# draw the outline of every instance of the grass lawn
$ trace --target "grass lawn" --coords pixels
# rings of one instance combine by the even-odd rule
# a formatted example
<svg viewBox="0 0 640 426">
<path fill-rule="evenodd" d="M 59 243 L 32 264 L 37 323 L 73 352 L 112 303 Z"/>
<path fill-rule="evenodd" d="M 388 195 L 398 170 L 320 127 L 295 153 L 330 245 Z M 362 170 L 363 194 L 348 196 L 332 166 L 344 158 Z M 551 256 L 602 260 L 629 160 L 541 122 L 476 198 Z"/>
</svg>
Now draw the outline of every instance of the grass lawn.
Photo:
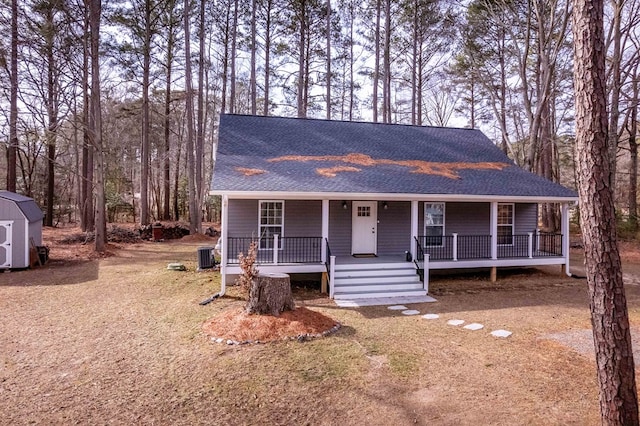
<svg viewBox="0 0 640 426">
<path fill-rule="evenodd" d="M 213 272 L 195 273 L 198 242 L 179 241 L 156 243 L 146 242 L 112 248 L 113 256 L 88 260 L 82 255 L 57 258 L 55 243 L 51 252 L 52 261 L 39 269 L 0 274 L 0 423 L 5 424 L 285 424 L 356 424 L 379 425 L 402 424 L 456 425 L 501 424 L 599 424 L 595 364 L 584 341 L 576 343 L 562 338 L 590 329 L 586 281 L 561 276 L 558 269 L 499 272 L 499 282 L 491 284 L 485 276 L 433 277 L 430 290 L 438 303 L 409 305 L 412 309 L 441 315 L 439 319 L 428 320 L 379 307 L 340 309 L 318 291 L 296 290 L 296 303 L 340 321 L 342 329 L 328 337 L 303 342 L 293 341 L 238 346 L 213 343 L 202 331 L 202 323 L 223 311 L 243 305 L 237 288 L 231 286 L 226 296 L 204 307 L 197 304 L 220 289 L 220 276 Z M 627 292 L 632 327 L 640 327 L 640 289 L 633 265 L 629 267 Z M 450 318 L 482 323 L 486 328 L 475 332 L 445 324 Z M 165 270 L 168 262 L 184 262 L 187 272 Z M 498 328 L 514 332 L 504 340 L 488 334 Z"/>
</svg>

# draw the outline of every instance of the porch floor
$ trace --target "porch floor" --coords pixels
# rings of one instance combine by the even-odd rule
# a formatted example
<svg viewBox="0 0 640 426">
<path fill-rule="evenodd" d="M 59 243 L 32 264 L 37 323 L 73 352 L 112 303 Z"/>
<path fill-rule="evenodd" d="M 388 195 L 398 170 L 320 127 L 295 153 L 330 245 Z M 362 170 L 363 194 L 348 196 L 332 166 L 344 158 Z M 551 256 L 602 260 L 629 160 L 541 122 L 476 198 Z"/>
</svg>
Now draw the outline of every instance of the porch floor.
<svg viewBox="0 0 640 426">
<path fill-rule="evenodd" d="M 396 297 L 381 297 L 349 300 L 345 299 L 333 299 L 337 306 L 345 308 L 355 308 L 367 306 L 375 306 L 398 305 L 426 303 L 437 302 L 437 300 L 430 296 L 426 295 L 427 296 L 408 296 L 404 297 L 400 296 Z"/>
</svg>

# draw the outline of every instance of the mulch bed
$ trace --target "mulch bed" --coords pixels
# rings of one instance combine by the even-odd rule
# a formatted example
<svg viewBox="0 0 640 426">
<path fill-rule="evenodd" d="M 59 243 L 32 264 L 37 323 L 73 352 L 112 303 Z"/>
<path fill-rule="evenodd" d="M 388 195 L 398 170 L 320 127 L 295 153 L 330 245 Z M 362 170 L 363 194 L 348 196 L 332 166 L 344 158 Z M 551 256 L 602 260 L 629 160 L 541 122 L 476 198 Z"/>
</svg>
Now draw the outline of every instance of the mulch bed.
<svg viewBox="0 0 640 426">
<path fill-rule="evenodd" d="M 206 321 L 203 325 L 203 331 L 214 339 L 220 339 L 238 342 L 267 342 L 299 338 L 316 337 L 328 334 L 332 330 L 339 326 L 338 322 L 327 316 L 304 307 L 299 307 L 292 311 L 286 311 L 277 316 L 247 314 L 244 309 L 235 307 L 222 312 L 216 316 Z"/>
</svg>

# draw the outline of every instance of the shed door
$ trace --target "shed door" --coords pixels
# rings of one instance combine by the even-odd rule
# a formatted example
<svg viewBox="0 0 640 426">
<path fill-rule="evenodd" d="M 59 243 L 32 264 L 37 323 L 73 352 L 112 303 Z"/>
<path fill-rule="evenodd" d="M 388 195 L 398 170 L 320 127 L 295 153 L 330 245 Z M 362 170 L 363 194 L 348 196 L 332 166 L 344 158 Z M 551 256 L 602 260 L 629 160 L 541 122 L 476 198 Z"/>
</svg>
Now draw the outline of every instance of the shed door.
<svg viewBox="0 0 640 426">
<path fill-rule="evenodd" d="M 353 201 L 352 229 L 352 254 L 376 254 L 377 250 L 377 202 L 373 202 Z"/>
<path fill-rule="evenodd" d="M 12 264 L 12 249 L 11 251 L 12 235 L 13 221 L 0 221 L 0 268 L 11 268 Z"/>
</svg>

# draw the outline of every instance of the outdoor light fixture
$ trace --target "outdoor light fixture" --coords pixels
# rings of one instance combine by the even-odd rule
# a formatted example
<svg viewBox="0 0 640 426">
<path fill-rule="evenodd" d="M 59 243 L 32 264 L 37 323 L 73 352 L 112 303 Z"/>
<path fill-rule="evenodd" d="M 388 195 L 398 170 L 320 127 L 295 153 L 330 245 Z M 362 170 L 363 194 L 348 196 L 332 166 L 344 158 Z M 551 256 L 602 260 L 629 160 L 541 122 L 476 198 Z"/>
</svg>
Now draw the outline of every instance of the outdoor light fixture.
<svg viewBox="0 0 640 426">
<path fill-rule="evenodd" d="M 348 202 L 344 201 L 342 203 L 342 208 L 346 210 L 348 207 L 347 203 Z"/>
<path fill-rule="evenodd" d="M 384 200 L 382 207 L 383 205 L 383 209 L 386 210 L 388 209 L 388 203 L 385 201 Z"/>
</svg>

